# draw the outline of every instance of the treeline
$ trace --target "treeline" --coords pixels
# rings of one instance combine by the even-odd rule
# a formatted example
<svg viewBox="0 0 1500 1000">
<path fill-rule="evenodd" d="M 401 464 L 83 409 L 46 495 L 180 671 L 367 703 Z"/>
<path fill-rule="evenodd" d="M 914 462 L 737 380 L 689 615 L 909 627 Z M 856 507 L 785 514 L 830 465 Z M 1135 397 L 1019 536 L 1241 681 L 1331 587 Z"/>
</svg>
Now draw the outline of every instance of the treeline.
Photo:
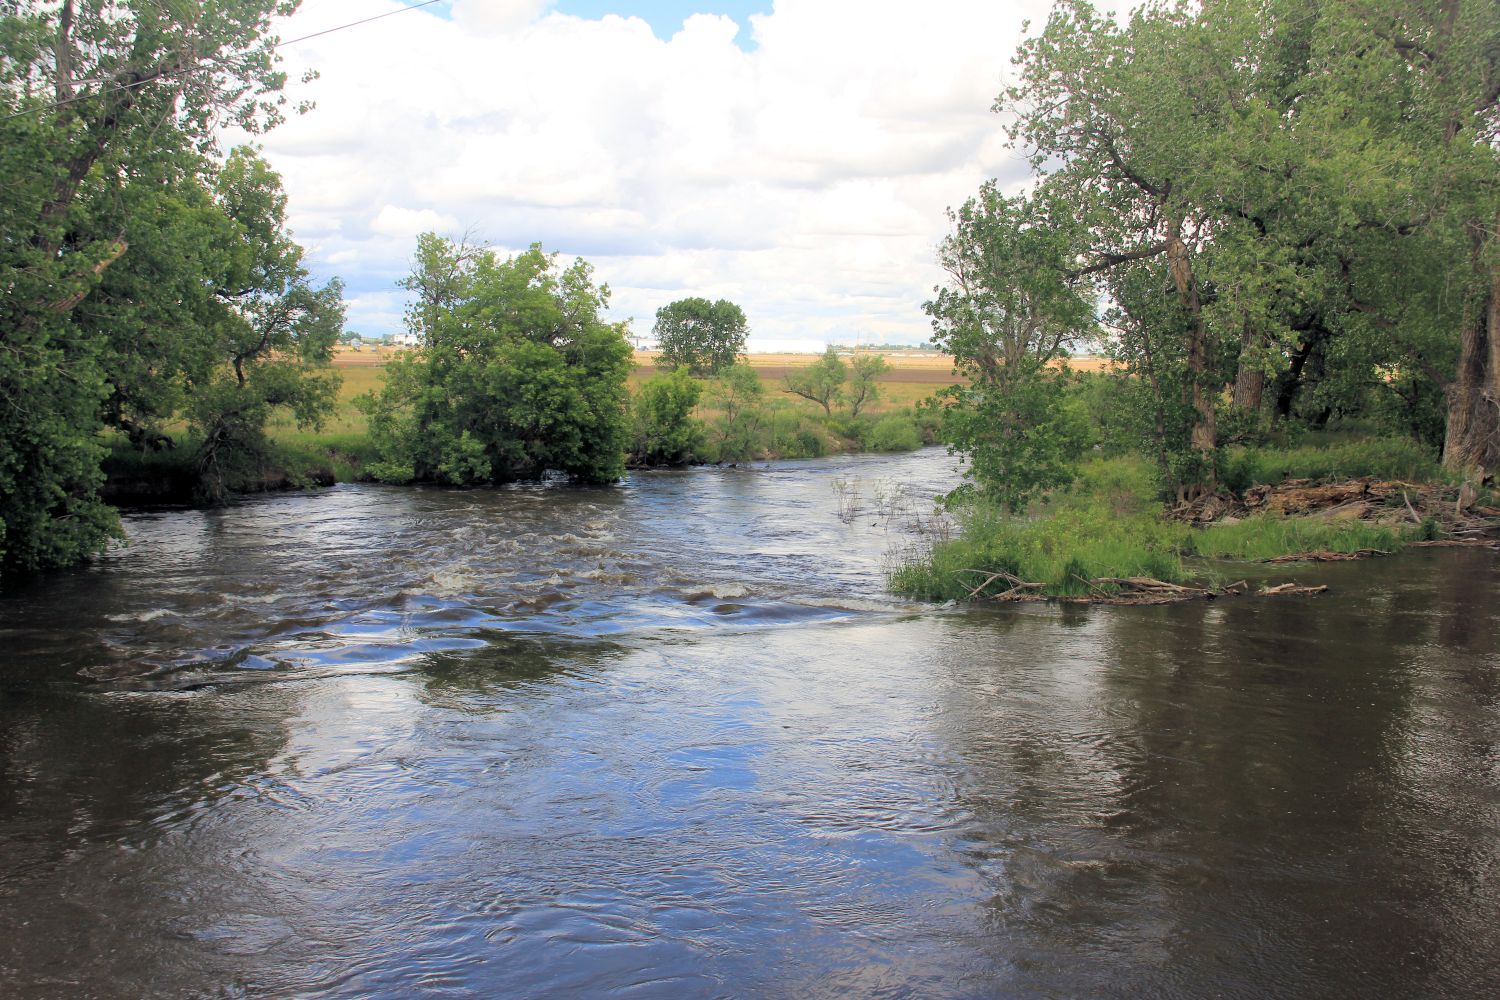
<svg viewBox="0 0 1500 1000">
<path fill-rule="evenodd" d="M 342 327 L 343 307 L 338 282 L 314 288 L 285 224 L 285 200 L 278 177 L 250 148 L 223 153 L 214 142 L 219 126 L 230 122 L 255 133 L 280 122 L 285 107 L 269 21 L 296 8 L 279 0 L 161 4 L 146 0 L 22 0 L 0 10 L 0 413 L 0 580 L 22 571 L 72 563 L 102 548 L 119 527 L 114 510 L 100 500 L 101 464 L 113 433 L 141 452 L 174 448 L 191 438 L 193 475 L 200 493 L 210 500 L 263 461 L 268 449 L 263 427 L 272 409 L 289 409 L 300 422 L 314 422 L 332 405 L 337 377 L 321 368 Z"/>
<path fill-rule="evenodd" d="M 957 358 L 972 385 L 951 390 L 945 436 L 972 457 L 973 488 L 1013 508 L 1068 478 L 1076 435 L 1067 432 L 1064 377 L 1048 364 L 1081 343 L 1103 343 L 1130 375 L 1114 387 L 1114 407 L 1158 469 L 1167 493 L 1185 501 L 1224 487 L 1226 446 L 1260 440 L 1274 427 L 1359 416 L 1426 443 L 1452 473 L 1483 481 L 1500 467 L 1500 9 L 1495 0 L 1348 3 L 1319 0 L 1230 0 L 1148 5 L 1120 24 L 1082 0 L 1063 0 L 1016 55 L 1014 81 L 994 105 L 1006 117 L 1013 146 L 1030 158 L 1035 180 L 1025 194 L 1010 196 L 991 183 L 955 213 L 939 258 L 951 278 L 928 305 L 937 344 Z"/>
<path fill-rule="evenodd" d="M 938 420 L 932 411 L 904 408 L 873 415 L 866 408 L 880 397 L 874 377 L 847 379 L 855 384 L 847 395 L 838 385 L 830 386 L 829 364 L 843 361 L 830 353 L 810 371 L 793 372 L 770 390 L 752 366 L 739 361 L 706 378 L 693 378 L 685 366 L 651 378 L 640 386 L 631 399 L 629 463 L 637 467 L 701 464 L 739 464 L 765 458 L 813 458 L 841 452 L 894 452 L 911 450 L 937 442 Z M 783 397 L 801 397 L 820 404 L 822 413 Z M 810 380 L 819 380 L 812 396 L 805 389 Z"/>
<path fill-rule="evenodd" d="M 405 317 L 420 346 L 388 363 L 382 388 L 359 400 L 368 417 L 375 458 L 364 471 L 380 481 L 478 485 L 555 475 L 586 483 L 608 483 L 622 477 L 627 464 L 637 467 L 746 462 L 767 457 L 814 457 L 841 450 L 906 450 L 933 441 L 934 424 L 909 414 L 888 414 L 874 420 L 864 409 L 879 397 L 876 380 L 886 367 L 879 357 L 858 359 L 851 369 L 832 350 L 807 370 L 787 377 L 783 391 L 819 402 L 821 416 L 769 396 L 757 371 L 741 360 L 749 328 L 742 310 L 730 302 L 688 297 L 660 308 L 655 329 L 663 372 L 643 383 L 631 398 L 626 381 L 634 366 L 626 325 L 603 320 L 610 290 L 594 282 L 591 267 L 580 258 L 567 266 L 537 245 L 517 256 L 503 257 L 490 248 L 429 233 L 419 237 L 413 272 L 401 283 L 414 297 Z"/>
</svg>

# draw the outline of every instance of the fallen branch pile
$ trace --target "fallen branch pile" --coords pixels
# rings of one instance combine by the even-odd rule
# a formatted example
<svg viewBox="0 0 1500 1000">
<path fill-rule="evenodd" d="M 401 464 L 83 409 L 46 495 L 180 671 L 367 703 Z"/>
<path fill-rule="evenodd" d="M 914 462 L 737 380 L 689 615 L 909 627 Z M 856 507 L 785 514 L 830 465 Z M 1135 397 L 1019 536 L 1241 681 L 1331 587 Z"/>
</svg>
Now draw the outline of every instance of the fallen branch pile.
<svg viewBox="0 0 1500 1000">
<path fill-rule="evenodd" d="M 1146 577 L 1104 577 L 1086 580 L 1080 577 L 1076 579 L 1091 591 L 1089 595 L 1052 595 L 1045 593 L 1046 583 L 1025 581 L 1008 572 L 971 569 L 959 571 L 985 578 L 969 592 L 968 598 L 1008 602 L 1051 601 L 1061 603 L 1123 605 L 1152 605 L 1194 600 L 1210 600 L 1223 596 L 1239 596 L 1250 593 L 1247 581 L 1240 581 L 1216 588 L 1177 584 Z M 1307 595 L 1327 592 L 1327 585 L 1307 587 L 1286 583 L 1263 588 L 1256 593 L 1267 596 Z M 1006 590 L 993 594 L 984 594 L 986 589 L 997 582 L 1006 584 Z"/>
<path fill-rule="evenodd" d="M 1327 585 L 1305 586 L 1288 583 L 1265 587 L 1258 592 L 1262 596 L 1295 596 L 1319 594 L 1324 593 L 1329 589 Z"/>
<path fill-rule="evenodd" d="M 1477 491 L 1470 485 L 1455 487 L 1440 483 L 1415 483 L 1366 477 L 1337 482 L 1317 483 L 1307 479 L 1289 479 L 1277 485 L 1258 485 L 1246 490 L 1242 500 L 1229 495 L 1207 495 L 1169 510 L 1169 517 L 1190 523 L 1229 522 L 1255 514 L 1359 520 L 1390 526 L 1421 525 L 1430 520 L 1446 539 L 1492 538 L 1500 533 L 1500 509 L 1477 504 Z M 1361 555 L 1385 554 L 1374 549 Z"/>
<path fill-rule="evenodd" d="M 1340 552 L 1328 550 L 1319 550 L 1278 556 L 1262 560 L 1268 564 L 1283 564 L 1297 562 L 1331 562 L 1350 561 L 1377 556 L 1391 555 L 1391 551 L 1372 548 L 1365 548 L 1348 552 Z"/>
</svg>

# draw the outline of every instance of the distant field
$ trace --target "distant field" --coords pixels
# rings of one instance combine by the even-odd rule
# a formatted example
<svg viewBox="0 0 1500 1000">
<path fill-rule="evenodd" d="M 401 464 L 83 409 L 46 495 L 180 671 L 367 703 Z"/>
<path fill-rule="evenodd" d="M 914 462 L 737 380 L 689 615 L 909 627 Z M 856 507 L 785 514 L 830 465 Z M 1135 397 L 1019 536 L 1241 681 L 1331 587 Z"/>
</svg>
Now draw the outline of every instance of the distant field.
<svg viewBox="0 0 1500 1000">
<path fill-rule="evenodd" d="M 952 373 L 952 359 L 935 352 L 881 352 L 891 370 L 879 382 L 881 399 L 869 409 L 875 412 L 915 405 L 938 389 L 959 380 Z M 344 374 L 344 385 L 340 393 L 340 403 L 346 404 L 355 397 L 378 386 L 381 366 L 403 349 L 387 348 L 377 351 L 367 348 L 358 352 L 342 349 L 335 355 L 333 366 Z M 748 355 L 747 361 L 756 369 L 769 394 L 780 394 L 784 377 L 793 370 L 810 365 L 820 356 L 815 354 L 766 353 Z M 636 351 L 635 356 L 636 367 L 629 381 L 633 387 L 656 373 L 655 362 L 658 352 Z M 1102 358 L 1080 357 L 1070 359 L 1070 365 L 1077 370 L 1095 371 L 1105 369 L 1108 363 Z M 340 414 L 342 425 L 351 429 L 364 426 L 363 416 L 344 404 Z"/>
</svg>

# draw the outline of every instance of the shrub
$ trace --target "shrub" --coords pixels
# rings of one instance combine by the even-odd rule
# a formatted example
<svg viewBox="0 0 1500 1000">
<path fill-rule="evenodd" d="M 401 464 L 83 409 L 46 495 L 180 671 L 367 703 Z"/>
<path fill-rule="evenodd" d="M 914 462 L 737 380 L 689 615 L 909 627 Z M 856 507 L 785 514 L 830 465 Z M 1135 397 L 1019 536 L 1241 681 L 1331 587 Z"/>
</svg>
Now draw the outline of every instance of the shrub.
<svg viewBox="0 0 1500 1000">
<path fill-rule="evenodd" d="M 630 368 L 630 350 L 622 325 L 605 323 L 599 315 L 607 303 L 607 289 L 593 285 L 590 265 L 579 259 L 564 271 L 536 244 L 518 257 L 501 261 L 490 251 L 462 246 L 428 233 L 419 239 L 416 268 L 404 285 L 420 297 L 409 313 L 409 322 L 426 346 L 389 364 L 383 390 L 362 400 L 381 459 L 369 472 L 388 481 L 431 481 L 461 485 L 539 477 L 554 471 L 582 481 L 610 482 L 622 475 L 627 441 L 625 380 Z"/>
<path fill-rule="evenodd" d="M 916 424 L 910 417 L 891 413 L 879 419 L 870 430 L 865 445 L 869 450 L 884 452 L 911 451 L 922 446 L 921 434 Z"/>
<path fill-rule="evenodd" d="M 691 415 L 702 394 L 702 384 L 691 378 L 685 369 L 678 369 L 668 374 L 657 376 L 643 383 L 632 401 L 632 439 L 629 461 L 638 465 L 680 465 L 693 461 L 702 450 L 705 438 L 704 425 Z"/>
<path fill-rule="evenodd" d="M 764 388 L 755 370 L 749 364 L 737 363 L 726 368 L 710 385 L 708 393 L 709 402 L 719 413 L 712 423 L 710 449 L 716 462 L 735 463 L 753 459 L 765 450 L 761 436 L 766 414 L 763 406 Z"/>
</svg>

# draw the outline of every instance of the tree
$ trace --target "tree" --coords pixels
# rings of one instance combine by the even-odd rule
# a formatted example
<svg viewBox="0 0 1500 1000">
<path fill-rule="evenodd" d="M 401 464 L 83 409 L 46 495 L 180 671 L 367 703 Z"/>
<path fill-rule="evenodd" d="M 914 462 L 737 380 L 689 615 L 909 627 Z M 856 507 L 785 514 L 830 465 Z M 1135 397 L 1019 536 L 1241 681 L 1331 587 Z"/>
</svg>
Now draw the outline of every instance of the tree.
<svg viewBox="0 0 1500 1000">
<path fill-rule="evenodd" d="M 852 361 L 852 370 L 846 395 L 850 408 L 851 418 L 857 418 L 861 409 L 866 405 L 877 401 L 880 396 L 878 382 L 889 370 L 889 366 L 882 355 L 856 354 Z"/>
<path fill-rule="evenodd" d="M 948 213 L 955 230 L 940 244 L 939 259 L 950 279 L 925 306 L 932 321 L 934 345 L 953 356 L 956 370 L 968 377 L 969 385 L 954 385 L 942 394 L 947 404 L 940 409 L 941 435 L 951 450 L 967 455 L 969 484 L 956 494 L 981 493 L 1009 509 L 1020 510 L 1037 492 L 1067 483 L 1082 443 L 1078 422 L 1062 405 L 1066 374 L 1052 365 L 1073 341 L 1088 336 L 1093 328 L 1092 308 L 1077 278 L 1066 275 L 1073 253 L 1070 228 L 1060 222 L 1068 209 L 1045 198 L 1005 197 L 992 182 L 956 212 Z"/>
<path fill-rule="evenodd" d="M 765 390 L 758 374 L 750 364 L 741 362 L 730 365 L 709 385 L 709 401 L 722 412 L 714 427 L 718 459 L 722 463 L 736 463 L 753 459 L 759 449 L 759 432 L 763 418 L 762 403 Z"/>
<path fill-rule="evenodd" d="M 1344 199 L 1359 240 L 1341 261 L 1348 307 L 1359 321 L 1349 325 L 1398 349 L 1406 367 L 1425 373 L 1447 398 L 1443 463 L 1448 469 L 1484 478 L 1500 469 L 1500 9 L 1493 0 L 1444 0 L 1431 4 L 1384 3 L 1357 14 L 1332 6 L 1323 16 L 1342 44 L 1331 45 L 1326 64 L 1344 85 L 1330 88 L 1325 113 L 1345 163 L 1349 152 L 1380 153 L 1363 169 L 1358 199 Z"/>
<path fill-rule="evenodd" d="M 101 418 L 119 417 L 133 406 L 115 391 L 124 383 L 139 389 L 152 381 L 149 343 L 121 352 L 121 340 L 101 337 L 99 317 L 120 299 L 101 299 L 101 285 L 113 280 L 115 295 L 127 294 L 117 269 L 135 264 L 143 277 L 141 243 L 169 243 L 175 234 L 144 220 L 208 222 L 204 180 L 212 176 L 215 129 L 227 121 L 256 132 L 280 121 L 284 76 L 277 71 L 270 17 L 293 13 L 295 2 L 240 0 L 226 4 L 187 0 L 169 6 L 145 0 L 19 0 L 0 11 L 0 223 L 0 269 L 5 293 L 0 305 L 0 455 L 0 573 L 64 565 L 99 550 L 118 526 L 113 512 L 98 500 Z M 197 290 L 212 284 L 211 275 L 196 281 L 167 280 L 151 298 L 154 311 L 185 316 L 205 301 Z M 194 287 L 181 303 L 172 302 L 173 288 Z M 177 275 L 191 268 L 191 254 L 174 262 Z M 161 402 L 141 405 L 155 415 Z"/>
<path fill-rule="evenodd" d="M 834 347 L 829 346 L 820 358 L 807 367 L 793 370 L 784 377 L 784 391 L 817 403 L 822 406 L 827 416 L 831 416 L 832 404 L 839 401 L 842 395 L 842 387 L 848 378 L 848 368 Z"/>
<path fill-rule="evenodd" d="M 593 284 L 591 267 L 581 258 L 565 269 L 537 243 L 520 255 L 502 259 L 489 249 L 428 234 L 420 236 L 413 271 L 402 286 L 418 295 L 407 310 L 408 329 L 419 335 L 423 346 L 389 362 L 384 389 L 364 401 L 380 460 L 372 469 L 379 478 L 397 482 L 421 481 L 465 485 L 538 478 L 558 472 L 580 482 L 613 482 L 623 474 L 628 429 L 626 383 L 631 351 L 623 324 L 604 323 L 600 315 L 608 302 L 608 287 Z"/>
<path fill-rule="evenodd" d="M 1444 461 L 1453 470 L 1494 470 L 1500 460 L 1500 253 L 1494 233 L 1500 228 L 1500 13 L 1493 0 L 1441 0 L 1432 4 L 1329 4 L 1308 0 L 1210 0 L 1200 5 L 1150 4 L 1119 25 L 1080 0 L 1063 0 L 1042 32 L 1021 47 L 1019 80 L 996 105 L 1016 115 L 1012 140 L 1027 147 L 1038 171 L 1073 203 L 1090 236 L 1072 274 L 1101 276 L 1116 301 L 1161 283 L 1134 281 L 1133 273 L 1163 264 L 1176 334 L 1155 339 L 1158 362 L 1179 354 L 1193 416 L 1176 486 L 1183 499 L 1214 489 L 1220 389 L 1229 384 L 1236 425 L 1260 411 L 1266 386 L 1275 388 L 1275 412 L 1286 418 L 1302 398 L 1327 415 L 1331 397 L 1398 375 L 1408 388 L 1425 383 L 1447 398 Z"/>
<path fill-rule="evenodd" d="M 230 244 L 235 250 L 215 292 L 218 311 L 207 331 L 213 335 L 213 365 L 195 373 L 186 413 L 203 440 L 195 457 L 200 496 L 217 503 L 239 473 L 258 471 L 271 457 L 264 427 L 274 407 L 288 408 L 299 426 L 317 425 L 332 409 L 340 377 L 326 367 L 344 324 L 342 285 L 336 278 L 319 290 L 310 286 L 301 248 L 285 229 L 286 200 L 278 175 L 260 158 L 244 148 L 233 151 L 215 180 L 217 201 L 231 225 Z"/>
<path fill-rule="evenodd" d="M 685 369 L 680 368 L 648 380 L 642 384 L 632 400 L 633 440 L 630 451 L 630 462 L 641 465 L 681 465 L 692 461 L 702 449 L 705 437 L 703 424 L 691 415 L 702 395 L 703 385 L 689 376 Z"/>
<path fill-rule="evenodd" d="M 1117 271 L 1133 263 L 1157 257 L 1165 258 L 1177 302 L 1186 321 L 1182 329 L 1195 417 L 1190 430 L 1191 447 L 1198 460 L 1183 482 L 1183 495 L 1194 496 L 1216 489 L 1216 388 L 1210 367 L 1214 331 L 1204 310 L 1204 286 L 1198 259 L 1210 229 L 1195 191 L 1218 178 L 1197 179 L 1212 161 L 1198 156 L 1227 102 L 1212 73 L 1223 57 L 1190 33 L 1192 15 L 1186 6 L 1156 6 L 1135 14 L 1124 29 L 1083 0 L 1065 0 L 1055 7 L 1042 34 L 1023 43 L 1016 60 L 1022 68 L 1018 82 L 997 101 L 996 109 L 1016 113 L 1011 139 L 1027 148 L 1035 168 L 1047 177 L 1050 197 L 1070 206 L 1088 238 L 1082 262 L 1064 273 L 1077 277 Z"/>
<path fill-rule="evenodd" d="M 659 351 L 658 366 L 667 370 L 686 366 L 691 374 L 702 377 L 715 376 L 734 363 L 744 351 L 748 332 L 746 319 L 740 307 L 724 299 L 712 302 L 699 296 L 675 301 L 657 310 L 654 329 Z"/>
</svg>

